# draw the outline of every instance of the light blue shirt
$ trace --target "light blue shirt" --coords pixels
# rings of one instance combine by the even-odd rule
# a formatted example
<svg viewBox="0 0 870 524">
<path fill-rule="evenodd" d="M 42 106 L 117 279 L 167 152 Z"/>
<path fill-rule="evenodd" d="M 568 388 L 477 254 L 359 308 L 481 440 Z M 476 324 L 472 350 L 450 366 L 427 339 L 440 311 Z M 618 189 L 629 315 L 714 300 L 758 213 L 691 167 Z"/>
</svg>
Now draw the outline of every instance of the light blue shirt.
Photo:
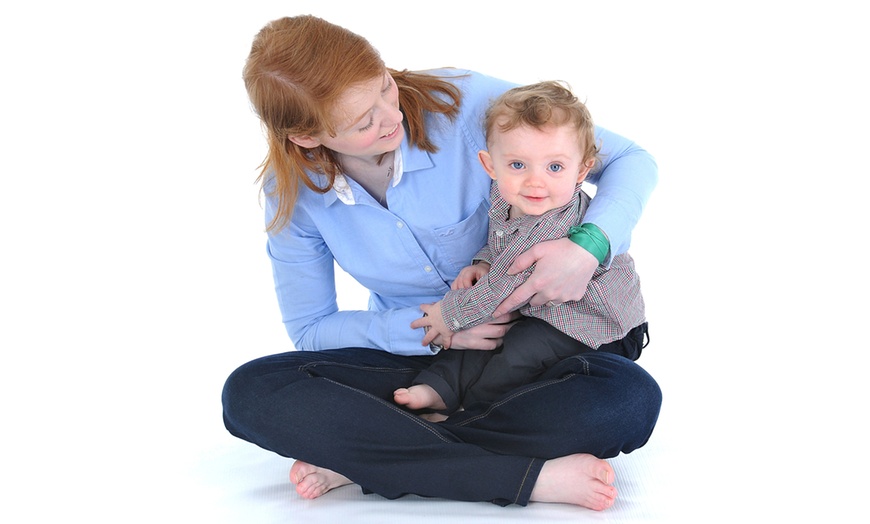
<svg viewBox="0 0 870 524">
<path fill-rule="evenodd" d="M 410 329 L 411 322 L 421 316 L 420 304 L 437 302 L 449 291 L 451 282 L 486 242 L 491 180 L 478 162 L 478 152 L 485 148 L 482 119 L 491 100 L 515 85 L 469 71 L 445 70 L 463 93 L 460 115 L 452 122 L 440 115 L 428 115 L 427 129 L 439 152 L 431 154 L 410 146 L 406 138 L 400 147 L 401 177 L 386 191 L 389 209 L 385 209 L 356 182 L 343 176 L 336 189 L 321 195 L 302 186 L 290 224 L 282 230 L 269 235 L 267 246 L 283 321 L 296 350 L 316 350 L 356 347 L 374 348 L 405 355 L 431 354 L 421 343 L 424 331 Z M 586 177 L 597 191 L 583 221 L 595 223 L 609 236 L 612 256 L 627 251 L 631 233 L 657 181 L 657 168 L 651 156 L 631 141 L 596 126 L 596 138 L 602 143 L 602 168 Z M 368 311 L 338 311 L 333 261 L 371 292 Z M 266 223 L 276 212 L 275 200 L 266 198 Z M 320 175 L 310 175 L 322 188 L 326 184 Z"/>
</svg>

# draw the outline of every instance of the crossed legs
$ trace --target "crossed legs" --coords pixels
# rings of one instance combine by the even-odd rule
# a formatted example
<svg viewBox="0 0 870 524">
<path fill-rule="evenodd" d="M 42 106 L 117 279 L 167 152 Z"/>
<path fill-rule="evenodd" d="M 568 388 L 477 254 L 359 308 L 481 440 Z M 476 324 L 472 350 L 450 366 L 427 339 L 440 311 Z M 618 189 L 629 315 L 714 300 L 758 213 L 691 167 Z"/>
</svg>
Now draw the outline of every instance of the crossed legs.
<svg viewBox="0 0 870 524">
<path fill-rule="evenodd" d="M 223 396 L 225 423 L 232 434 L 297 461 L 291 469 L 291 479 L 302 497 L 315 498 L 339 486 L 352 483 L 391 499 L 410 493 L 431 497 L 525 505 L 530 501 L 565 502 L 601 510 L 612 504 L 616 494 L 613 470 L 604 459 L 643 446 L 653 429 L 662 397 L 654 380 L 633 362 L 613 355 L 588 354 L 558 365 L 533 384 L 515 391 L 482 412 L 460 412 L 436 425 L 394 404 L 393 391 L 406 386 L 429 363 L 425 357 L 403 357 L 366 349 L 347 349 L 322 352 L 295 352 L 261 358 L 238 369 L 227 381 Z"/>
</svg>

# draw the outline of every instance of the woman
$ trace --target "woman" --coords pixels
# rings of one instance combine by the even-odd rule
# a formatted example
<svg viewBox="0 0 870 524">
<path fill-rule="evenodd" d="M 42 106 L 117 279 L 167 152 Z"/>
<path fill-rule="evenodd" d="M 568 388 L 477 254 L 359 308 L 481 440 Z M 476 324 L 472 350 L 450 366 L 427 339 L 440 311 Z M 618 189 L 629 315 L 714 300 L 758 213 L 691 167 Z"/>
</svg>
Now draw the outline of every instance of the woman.
<svg viewBox="0 0 870 524">
<path fill-rule="evenodd" d="M 611 506 L 616 496 L 612 469 L 604 459 L 643 446 L 655 425 L 662 396 L 653 378 L 623 356 L 594 352 L 560 362 L 533 385 L 514 391 L 482 413 L 461 412 L 436 425 L 392 403 L 392 394 L 428 365 L 438 345 L 422 346 L 423 332 L 409 325 L 421 315 L 420 305 L 437 301 L 486 240 L 490 179 L 477 162 L 477 152 L 485 148 L 481 118 L 490 101 L 513 85 L 469 71 L 446 70 L 420 73 L 387 69 L 376 51 L 361 37 L 315 17 L 304 16 L 273 21 L 256 36 L 243 74 L 250 98 L 268 133 L 269 151 L 261 176 L 267 204 L 268 247 L 284 324 L 298 351 L 265 357 L 243 365 L 228 378 L 223 394 L 225 424 L 232 434 L 295 460 L 290 476 L 302 497 L 313 498 L 348 482 L 391 499 L 410 493 L 431 497 L 524 505 L 533 500 L 574 503 L 599 510 Z M 599 261 L 568 238 L 541 244 L 517 261 L 518 266 L 536 264 L 534 275 L 496 310 L 496 320 L 455 334 L 450 350 L 490 350 L 498 347 L 514 316 L 509 312 L 528 300 L 534 305 L 580 299 Z M 627 250 L 630 233 L 656 180 L 655 166 L 649 155 L 627 140 L 599 128 L 595 131 L 602 144 L 602 169 L 588 177 L 599 187 L 585 218 L 607 233 L 612 256 Z M 370 291 L 369 311 L 338 311 L 333 270 L 335 261 Z"/>
</svg>

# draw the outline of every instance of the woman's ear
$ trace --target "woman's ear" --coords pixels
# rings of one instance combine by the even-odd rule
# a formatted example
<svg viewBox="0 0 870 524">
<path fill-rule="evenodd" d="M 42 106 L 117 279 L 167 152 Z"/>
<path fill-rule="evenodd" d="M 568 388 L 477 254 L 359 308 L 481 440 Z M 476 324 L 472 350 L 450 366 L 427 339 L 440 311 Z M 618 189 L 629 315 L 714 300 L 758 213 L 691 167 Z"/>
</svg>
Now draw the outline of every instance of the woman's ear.
<svg viewBox="0 0 870 524">
<path fill-rule="evenodd" d="M 491 155 L 486 150 L 482 150 L 478 152 L 478 158 L 484 169 L 491 178 L 495 180 L 496 178 L 493 161 Z"/>
<path fill-rule="evenodd" d="M 288 139 L 295 144 L 307 149 L 312 149 L 317 147 L 321 145 L 321 142 L 316 138 L 309 135 L 295 136 L 289 136 L 288 134 Z"/>
</svg>

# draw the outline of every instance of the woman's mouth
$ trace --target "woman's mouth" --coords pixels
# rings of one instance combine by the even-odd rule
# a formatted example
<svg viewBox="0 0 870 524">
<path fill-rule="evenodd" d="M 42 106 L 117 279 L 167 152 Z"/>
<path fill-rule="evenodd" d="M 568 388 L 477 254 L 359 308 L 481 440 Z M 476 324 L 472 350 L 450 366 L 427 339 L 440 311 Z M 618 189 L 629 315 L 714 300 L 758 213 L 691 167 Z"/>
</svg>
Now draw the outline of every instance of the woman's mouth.
<svg viewBox="0 0 870 524">
<path fill-rule="evenodd" d="M 380 138 L 384 139 L 391 138 L 397 133 L 399 128 L 399 124 L 396 124 L 396 125 L 390 132 L 386 134 L 381 136 Z"/>
</svg>

